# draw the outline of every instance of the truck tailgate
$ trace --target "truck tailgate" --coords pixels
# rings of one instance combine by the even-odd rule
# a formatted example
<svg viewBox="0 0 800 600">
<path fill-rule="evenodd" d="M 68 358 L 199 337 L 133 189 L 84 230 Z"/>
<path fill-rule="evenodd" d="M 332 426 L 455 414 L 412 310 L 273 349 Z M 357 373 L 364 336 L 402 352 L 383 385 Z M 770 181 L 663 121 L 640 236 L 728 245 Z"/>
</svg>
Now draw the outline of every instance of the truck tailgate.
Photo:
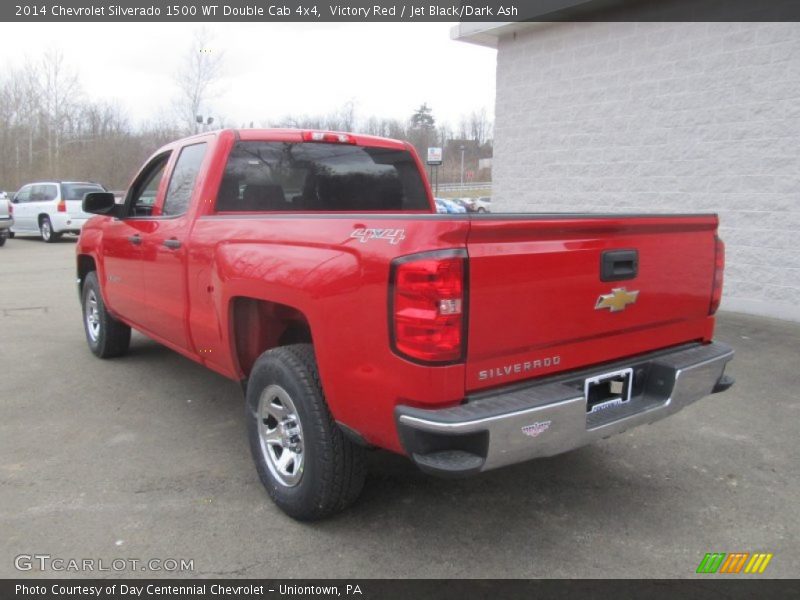
<svg viewBox="0 0 800 600">
<path fill-rule="evenodd" d="M 715 264 L 717 215 L 670 216 L 666 215 L 623 216 L 559 215 L 494 216 L 473 218 L 467 242 L 469 257 L 469 310 L 466 388 L 472 390 L 500 385 L 575 368 L 597 364 L 694 340 L 709 340 L 714 324 L 709 312 Z M 604 253 L 607 262 L 621 258 L 619 277 L 626 277 L 624 271 L 635 266 L 635 275 L 619 280 L 600 280 Z M 616 268 L 606 266 L 606 277 Z M 635 257 L 638 264 L 630 264 L 628 258 Z"/>
</svg>

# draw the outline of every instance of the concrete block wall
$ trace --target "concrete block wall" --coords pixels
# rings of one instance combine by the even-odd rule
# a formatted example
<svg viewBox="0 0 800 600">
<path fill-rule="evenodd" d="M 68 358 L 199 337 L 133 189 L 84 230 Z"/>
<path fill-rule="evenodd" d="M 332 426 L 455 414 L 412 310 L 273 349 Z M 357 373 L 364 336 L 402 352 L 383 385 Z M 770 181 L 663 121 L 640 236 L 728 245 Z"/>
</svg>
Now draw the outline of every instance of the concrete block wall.
<svg viewBox="0 0 800 600">
<path fill-rule="evenodd" d="M 493 201 L 496 211 L 718 212 L 721 219 L 721 234 L 728 247 L 723 309 L 800 321 L 800 23 L 630 23 L 544 23 L 499 39 L 498 49 Z"/>
</svg>

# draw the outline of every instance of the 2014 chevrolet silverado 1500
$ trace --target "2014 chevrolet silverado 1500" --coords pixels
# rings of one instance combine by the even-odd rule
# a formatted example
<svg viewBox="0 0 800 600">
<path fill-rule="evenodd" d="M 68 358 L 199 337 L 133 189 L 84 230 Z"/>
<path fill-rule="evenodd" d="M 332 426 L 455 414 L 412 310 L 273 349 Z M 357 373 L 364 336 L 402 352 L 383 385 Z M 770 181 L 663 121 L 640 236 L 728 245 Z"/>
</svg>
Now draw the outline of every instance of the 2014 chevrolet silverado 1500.
<svg viewBox="0 0 800 600">
<path fill-rule="evenodd" d="M 108 192 L 87 194 L 83 209 L 100 215 L 85 224 L 77 248 L 77 272 L 88 344 L 100 358 L 119 356 L 128 350 L 131 328 L 244 385 L 251 450 L 261 479 L 272 499 L 288 514 L 299 519 L 317 519 L 348 506 L 360 493 L 365 475 L 364 449 L 378 447 L 405 454 L 427 473 L 467 475 L 534 458 L 560 453 L 673 413 L 704 396 L 727 389 L 734 382 L 724 372 L 733 350 L 711 339 L 721 294 L 724 254 L 716 215 L 473 214 L 437 215 L 422 164 L 409 143 L 344 133 L 286 130 L 225 130 L 180 140 L 157 151 L 135 177 L 122 206 Z"/>
</svg>

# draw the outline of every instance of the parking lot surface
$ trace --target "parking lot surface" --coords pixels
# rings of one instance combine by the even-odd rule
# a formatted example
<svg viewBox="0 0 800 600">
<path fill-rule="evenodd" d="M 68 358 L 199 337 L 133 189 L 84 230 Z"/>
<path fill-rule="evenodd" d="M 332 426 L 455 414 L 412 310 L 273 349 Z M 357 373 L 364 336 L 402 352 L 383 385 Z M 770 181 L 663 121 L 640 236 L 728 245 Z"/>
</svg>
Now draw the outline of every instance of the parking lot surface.
<svg viewBox="0 0 800 600">
<path fill-rule="evenodd" d="M 766 576 L 795 578 L 800 572 L 800 434 L 800 324 L 722 313 L 717 338 L 734 346 L 738 354 L 728 370 L 738 381 L 731 391 L 707 398 L 666 420 L 563 455 L 511 467 L 466 480 L 441 480 L 423 474 L 402 457 L 374 451 L 364 492 L 355 507 L 328 521 L 303 525 L 286 517 L 271 503 L 258 480 L 247 445 L 240 387 L 136 333 L 128 357 L 98 361 L 86 348 L 74 280 L 74 238 L 52 245 L 18 237 L 0 248 L 0 518 L 0 577 L 17 577 L 13 559 L 20 554 L 45 554 L 66 559 L 193 559 L 194 571 L 169 575 L 268 577 L 691 577 L 706 552 L 773 552 Z M 165 573 L 124 570 L 117 576 L 157 576 Z M 62 576 L 52 571 L 35 575 Z"/>
</svg>

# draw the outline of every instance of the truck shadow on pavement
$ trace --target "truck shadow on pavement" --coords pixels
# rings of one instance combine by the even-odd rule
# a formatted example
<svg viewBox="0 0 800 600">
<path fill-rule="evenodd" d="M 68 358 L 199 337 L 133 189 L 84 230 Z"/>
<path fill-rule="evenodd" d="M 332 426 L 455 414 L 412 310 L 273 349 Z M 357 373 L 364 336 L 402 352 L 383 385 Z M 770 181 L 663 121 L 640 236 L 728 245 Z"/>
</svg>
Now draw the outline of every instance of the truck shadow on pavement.
<svg viewBox="0 0 800 600">
<path fill-rule="evenodd" d="M 252 506 L 257 510 L 265 509 L 290 527 L 311 527 L 347 538 L 377 527 L 388 530 L 399 528 L 412 537 L 436 538 L 442 544 L 493 537 L 506 530 L 505 536 L 527 536 L 530 526 L 552 536 L 556 544 L 557 532 L 563 527 L 573 528 L 576 516 L 620 528 L 647 518 L 648 505 L 659 504 L 659 486 L 614 454 L 605 441 L 564 454 L 508 467 L 465 479 L 442 479 L 422 473 L 407 458 L 379 450 L 368 452 L 369 471 L 363 492 L 356 504 L 341 514 L 320 522 L 303 524 L 293 522 L 271 503 L 265 491 L 259 489 L 255 497 L 267 506 Z M 202 397 L 211 386 L 222 392 L 221 401 L 199 403 L 195 408 L 204 412 L 201 418 L 206 423 L 236 420 L 237 426 L 227 434 L 241 437 L 238 441 L 215 437 L 224 448 L 208 448 L 208 452 L 223 459 L 231 450 L 231 441 L 244 456 L 233 465 L 220 466 L 228 473 L 250 459 L 245 436 L 242 396 L 236 385 L 152 341 L 136 336 L 129 355 L 123 360 L 137 370 L 145 369 L 156 382 L 168 381 L 186 389 L 186 395 Z M 245 470 L 234 477 L 260 488 L 255 469 L 248 463 Z M 171 403 L 173 394 L 165 389 L 163 395 Z"/>
</svg>

